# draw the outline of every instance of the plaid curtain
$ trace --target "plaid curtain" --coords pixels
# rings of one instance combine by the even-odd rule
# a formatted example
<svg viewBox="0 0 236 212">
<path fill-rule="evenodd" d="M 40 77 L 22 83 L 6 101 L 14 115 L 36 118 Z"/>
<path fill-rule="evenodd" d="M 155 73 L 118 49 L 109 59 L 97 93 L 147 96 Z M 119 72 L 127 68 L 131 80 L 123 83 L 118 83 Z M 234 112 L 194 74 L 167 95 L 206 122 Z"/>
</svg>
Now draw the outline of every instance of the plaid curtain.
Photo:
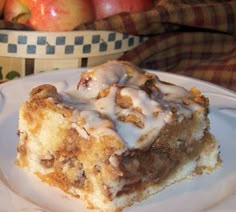
<svg viewBox="0 0 236 212">
<path fill-rule="evenodd" d="M 211 82 L 232 90 L 236 91 L 236 1 L 230 0 L 160 0 L 155 2 L 155 7 L 151 10 L 140 13 L 132 14 L 125 13 L 117 15 L 85 25 L 79 26 L 77 30 L 85 29 L 114 30 L 120 32 L 142 36 L 148 36 L 149 39 L 136 48 L 124 54 L 119 60 L 127 60 L 145 68 L 154 69 L 185 75 Z"/>
</svg>

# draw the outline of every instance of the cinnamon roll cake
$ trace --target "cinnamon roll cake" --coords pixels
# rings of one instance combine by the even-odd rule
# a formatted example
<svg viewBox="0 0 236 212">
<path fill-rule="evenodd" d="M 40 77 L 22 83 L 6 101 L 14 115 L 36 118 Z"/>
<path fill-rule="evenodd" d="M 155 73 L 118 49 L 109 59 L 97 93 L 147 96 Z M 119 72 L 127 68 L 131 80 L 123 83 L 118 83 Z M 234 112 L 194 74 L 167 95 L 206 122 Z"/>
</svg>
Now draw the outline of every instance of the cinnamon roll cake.
<svg viewBox="0 0 236 212">
<path fill-rule="evenodd" d="M 162 81 L 155 74 L 147 72 L 128 62 L 118 61 L 110 61 L 82 73 L 74 90 L 62 92 L 58 92 L 56 87 L 47 83 L 32 89 L 27 100 L 20 107 L 18 128 L 19 136 L 19 142 L 17 148 L 17 164 L 33 173 L 43 181 L 57 187 L 83 200 L 89 208 L 96 208 L 102 211 L 119 211 L 160 191 L 169 185 L 191 176 L 209 173 L 220 167 L 221 163 L 218 144 L 209 130 L 210 124 L 208 117 L 209 107 L 209 100 L 195 87 L 189 90 L 171 83 Z"/>
</svg>

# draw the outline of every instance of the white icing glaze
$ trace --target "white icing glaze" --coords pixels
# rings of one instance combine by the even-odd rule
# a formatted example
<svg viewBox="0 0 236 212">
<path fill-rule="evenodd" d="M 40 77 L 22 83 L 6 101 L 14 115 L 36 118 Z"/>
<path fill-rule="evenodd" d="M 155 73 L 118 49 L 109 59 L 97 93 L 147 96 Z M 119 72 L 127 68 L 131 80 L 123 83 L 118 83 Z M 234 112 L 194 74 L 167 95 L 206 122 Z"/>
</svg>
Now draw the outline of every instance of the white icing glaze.
<svg viewBox="0 0 236 212">
<path fill-rule="evenodd" d="M 113 126 L 112 122 L 107 119 L 103 119 L 98 112 L 94 111 L 81 111 L 79 116 L 85 120 L 85 124 L 83 126 L 87 131 L 96 130 L 99 128 L 105 128 L 103 129 L 109 128 L 113 128 Z"/>
<path fill-rule="evenodd" d="M 148 93 L 144 90 L 139 88 L 145 84 L 147 78 L 143 73 L 137 72 L 133 72 L 131 76 L 127 77 L 126 67 L 122 63 L 114 62 L 110 62 L 104 65 L 100 66 L 88 71 L 90 78 L 86 81 L 86 85 L 79 84 L 78 90 L 60 94 L 60 99 L 66 104 L 75 108 L 73 123 L 73 127 L 85 138 L 87 138 L 92 130 L 92 136 L 99 136 L 105 134 L 110 133 L 124 142 L 126 147 L 131 149 L 136 148 L 144 148 L 150 145 L 155 139 L 162 128 L 172 120 L 172 115 L 171 108 L 175 107 L 177 111 L 177 117 L 180 123 L 185 118 L 191 118 L 194 111 L 198 110 L 202 107 L 194 102 L 188 105 L 183 103 L 183 99 L 189 97 L 190 95 L 188 91 L 180 86 L 170 85 L 160 81 L 158 77 L 155 77 L 155 85 L 157 89 L 158 95 Z M 132 101 L 132 106 L 129 108 L 121 108 L 116 103 L 116 97 L 119 90 L 121 96 L 129 96 Z M 134 115 L 143 123 L 143 127 L 139 127 L 132 123 L 119 120 L 119 116 L 127 116 L 130 115 Z M 99 91 L 105 88 L 109 88 L 109 92 L 107 96 L 98 98 Z M 85 120 L 81 127 L 76 122 L 78 116 Z"/>
<path fill-rule="evenodd" d="M 144 84 L 146 80 L 146 76 L 145 78 L 144 75 L 139 72 L 134 72 L 136 73 L 133 73 L 132 77 L 127 80 L 126 85 L 130 87 L 133 86 L 138 87 Z"/>
<path fill-rule="evenodd" d="M 126 87 L 121 90 L 121 95 L 126 96 L 128 96 L 132 98 L 133 106 L 142 109 L 142 113 L 145 115 L 147 115 L 150 113 L 151 113 L 155 112 L 159 110 L 159 104 L 158 102 L 151 99 L 150 99 L 145 91 L 135 88 Z"/>
<path fill-rule="evenodd" d="M 105 114 L 109 116 L 110 118 L 114 120 L 115 119 L 116 111 L 116 107 L 115 100 L 117 88 L 114 86 L 113 85 L 110 89 L 109 95 L 107 97 L 98 99 L 94 102 L 95 108 L 98 111 L 103 114 Z"/>
<path fill-rule="evenodd" d="M 113 63 L 110 62 L 97 67 L 88 71 L 88 74 L 90 78 L 86 84 L 86 86 L 81 85 L 80 87 L 79 85 L 78 91 L 79 95 L 84 98 L 96 98 L 100 90 L 104 89 L 110 86 L 110 85 L 125 81 L 124 79 L 126 75 L 126 70 L 123 65 L 117 62 Z"/>
<path fill-rule="evenodd" d="M 177 99 L 181 97 L 188 97 L 190 95 L 188 91 L 184 88 L 176 85 L 168 84 L 165 83 L 160 81 L 161 80 L 157 80 L 156 83 L 157 86 L 164 95 L 165 93 L 166 98 L 168 98 L 170 100 Z"/>
<path fill-rule="evenodd" d="M 65 92 L 61 92 L 59 96 L 60 101 L 64 102 L 66 105 L 71 106 L 79 110 L 92 110 L 93 108 L 91 103 L 90 105 L 90 100 L 88 99 L 81 98 L 77 91 L 75 90 L 70 90 L 72 91 Z"/>
</svg>

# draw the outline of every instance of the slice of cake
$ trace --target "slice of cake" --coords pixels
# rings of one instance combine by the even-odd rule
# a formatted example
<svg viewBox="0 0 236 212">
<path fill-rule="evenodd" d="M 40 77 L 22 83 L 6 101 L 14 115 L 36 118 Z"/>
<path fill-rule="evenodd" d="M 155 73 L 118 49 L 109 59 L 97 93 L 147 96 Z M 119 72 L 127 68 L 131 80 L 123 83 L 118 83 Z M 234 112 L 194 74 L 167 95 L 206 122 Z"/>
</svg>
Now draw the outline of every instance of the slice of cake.
<svg viewBox="0 0 236 212">
<path fill-rule="evenodd" d="M 211 172 L 221 165 L 218 145 L 209 131 L 208 109 L 209 103 L 207 98 L 203 96 L 199 90 L 195 88 L 188 91 L 182 87 L 162 81 L 155 75 L 144 71 L 127 62 L 111 61 L 82 73 L 79 81 L 74 90 L 61 93 L 57 92 L 56 87 L 47 84 L 38 86 L 31 91 L 29 99 L 20 108 L 18 129 L 19 133 L 19 143 L 17 149 L 17 164 L 35 174 L 43 181 L 60 188 L 66 192 L 79 197 L 86 202 L 87 206 L 91 208 L 97 208 L 103 211 L 120 211 L 124 208 L 130 206 L 135 202 L 143 200 L 173 183 L 193 175 Z"/>
</svg>

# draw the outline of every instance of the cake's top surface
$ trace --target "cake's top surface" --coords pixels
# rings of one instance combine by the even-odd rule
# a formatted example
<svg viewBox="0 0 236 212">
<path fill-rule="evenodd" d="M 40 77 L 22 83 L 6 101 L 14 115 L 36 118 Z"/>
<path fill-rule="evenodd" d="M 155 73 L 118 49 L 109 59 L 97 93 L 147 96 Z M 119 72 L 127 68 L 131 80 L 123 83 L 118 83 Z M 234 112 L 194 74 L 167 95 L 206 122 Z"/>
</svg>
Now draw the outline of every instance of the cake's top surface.
<svg viewBox="0 0 236 212">
<path fill-rule="evenodd" d="M 76 90 L 62 93 L 53 92 L 47 95 L 50 99 L 52 97 L 60 104 L 73 110 L 73 127 L 86 139 L 90 136 L 99 136 L 109 133 L 116 137 L 125 144 L 124 146 L 129 149 L 142 149 L 148 147 L 157 137 L 161 129 L 175 120 L 179 122 L 186 118 L 191 118 L 194 112 L 204 110 L 207 106 L 207 99 L 202 96 L 200 92 L 196 90 L 188 91 L 183 87 L 163 82 L 154 74 L 148 73 L 126 62 L 111 61 L 82 73 Z M 31 94 L 31 99 L 38 93 L 34 91 Z"/>
</svg>

